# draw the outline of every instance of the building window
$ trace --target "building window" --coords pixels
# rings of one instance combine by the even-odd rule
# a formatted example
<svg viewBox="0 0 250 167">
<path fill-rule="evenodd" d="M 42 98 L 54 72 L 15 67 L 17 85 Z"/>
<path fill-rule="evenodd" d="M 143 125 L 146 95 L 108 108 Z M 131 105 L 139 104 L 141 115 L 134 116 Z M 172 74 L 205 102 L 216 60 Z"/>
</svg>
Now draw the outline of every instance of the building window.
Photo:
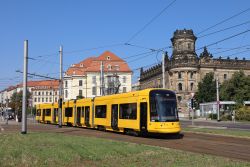
<svg viewBox="0 0 250 167">
<path fill-rule="evenodd" d="M 79 90 L 79 95 L 81 98 L 82 94 L 82 90 Z"/>
<path fill-rule="evenodd" d="M 79 80 L 79 86 L 82 86 L 82 80 Z"/>
<path fill-rule="evenodd" d="M 109 64 L 107 68 L 109 69 L 107 70 L 111 70 L 112 68 L 113 67 Z"/>
<path fill-rule="evenodd" d="M 42 102 L 44 102 L 44 98 L 42 98 Z"/>
<path fill-rule="evenodd" d="M 69 87 L 68 86 L 68 82 L 66 80 L 65 82 L 65 88 Z"/>
<path fill-rule="evenodd" d="M 224 74 L 224 80 L 228 79 L 227 78 L 227 74 Z"/>
<path fill-rule="evenodd" d="M 52 98 L 50 96 L 49 101 L 50 102 L 52 102 Z"/>
<path fill-rule="evenodd" d="M 188 43 L 188 49 L 191 49 L 191 43 Z"/>
<path fill-rule="evenodd" d="M 97 89 L 96 91 L 96 87 L 92 87 L 92 95 L 96 95 Z"/>
<path fill-rule="evenodd" d="M 34 95 L 37 95 L 37 92 L 35 90 Z"/>
<path fill-rule="evenodd" d="M 193 90 L 194 84 L 195 83 L 191 83 L 190 86 L 191 92 Z"/>
<path fill-rule="evenodd" d="M 178 86 L 178 90 L 181 91 L 182 91 L 182 83 L 179 83 Z"/>
<path fill-rule="evenodd" d="M 44 92 L 42 92 L 42 95 L 44 95 Z"/>
<path fill-rule="evenodd" d="M 46 97 L 45 102 L 48 102 L 48 98 L 47 99 Z"/>
<path fill-rule="evenodd" d="M 65 98 L 68 98 L 68 90 L 65 90 Z"/>
<path fill-rule="evenodd" d="M 110 56 L 107 56 L 107 60 L 110 60 Z"/>
<path fill-rule="evenodd" d="M 55 91 L 55 95 L 57 95 L 57 91 Z"/>
<path fill-rule="evenodd" d="M 126 93 L 126 87 L 123 87 L 123 93 Z"/>
<path fill-rule="evenodd" d="M 48 95 L 48 92 L 46 92 L 46 95 Z"/>
<path fill-rule="evenodd" d="M 41 94 L 39 91 L 38 93 L 39 97 Z"/>
<path fill-rule="evenodd" d="M 40 102 L 40 98 L 38 98 L 38 102 Z"/>
<path fill-rule="evenodd" d="M 49 94 L 52 95 L 52 94 L 51 90 Z"/>
<path fill-rule="evenodd" d="M 123 83 L 126 83 L 126 76 L 123 76 L 122 80 L 123 78 Z"/>
<path fill-rule="evenodd" d="M 177 47 L 178 50 L 182 49 L 181 48 L 181 42 L 178 42 Z"/>
<path fill-rule="evenodd" d="M 178 78 L 181 79 L 182 77 L 182 73 L 180 72 L 178 72 Z"/>
<path fill-rule="evenodd" d="M 96 76 L 92 76 L 92 83 L 95 84 L 96 84 Z"/>
<path fill-rule="evenodd" d="M 37 102 L 37 98 L 34 98 L 34 102 Z"/>
<path fill-rule="evenodd" d="M 57 96 L 55 99 L 55 102 L 57 102 Z"/>
<path fill-rule="evenodd" d="M 190 79 L 193 79 L 193 72 L 191 72 L 190 75 Z"/>
</svg>

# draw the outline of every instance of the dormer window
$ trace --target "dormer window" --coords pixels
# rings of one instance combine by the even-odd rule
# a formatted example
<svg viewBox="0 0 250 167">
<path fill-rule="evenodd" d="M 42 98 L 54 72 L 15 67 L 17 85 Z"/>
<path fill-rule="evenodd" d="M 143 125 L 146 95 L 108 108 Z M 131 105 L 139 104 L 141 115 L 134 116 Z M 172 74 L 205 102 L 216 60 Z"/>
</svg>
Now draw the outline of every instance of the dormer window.
<svg viewBox="0 0 250 167">
<path fill-rule="evenodd" d="M 107 60 L 110 60 L 110 56 L 107 56 Z"/>
<path fill-rule="evenodd" d="M 83 64 L 80 64 L 80 67 L 83 67 Z"/>
</svg>

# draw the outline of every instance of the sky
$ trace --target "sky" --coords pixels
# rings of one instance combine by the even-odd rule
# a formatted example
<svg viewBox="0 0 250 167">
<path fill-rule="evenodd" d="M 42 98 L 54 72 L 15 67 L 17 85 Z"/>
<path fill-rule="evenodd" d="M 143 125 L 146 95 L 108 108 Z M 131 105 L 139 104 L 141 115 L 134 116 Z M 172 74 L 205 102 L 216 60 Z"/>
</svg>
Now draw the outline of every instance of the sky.
<svg viewBox="0 0 250 167">
<path fill-rule="evenodd" d="M 0 0 L 0 7 L 0 90 L 22 82 L 22 74 L 15 72 L 18 70 L 23 71 L 24 40 L 28 40 L 29 44 L 29 51 L 28 72 L 56 78 L 59 78 L 59 46 L 63 46 L 64 71 L 68 70 L 71 64 L 77 63 L 91 56 L 98 56 L 108 50 L 114 53 L 125 60 L 133 71 L 133 83 L 137 81 L 140 66 L 146 69 L 155 64 L 161 62 L 162 52 L 157 52 L 136 56 L 142 53 L 149 52 L 153 49 L 165 48 L 169 56 L 172 54 L 171 39 L 175 30 L 180 29 L 192 29 L 197 37 L 196 46 L 198 56 L 202 51 L 201 47 L 208 46 L 208 50 L 216 58 L 220 56 L 227 58 L 228 56 L 233 59 L 237 57 L 241 59 L 245 58 L 250 60 L 250 30 L 250 8 L 250 0 L 118 0 L 52 0 Z M 28 80 L 40 80 L 43 78 L 33 77 L 29 77 Z M 224 30 L 215 34 L 209 34 L 221 30 Z M 228 39 L 227 38 L 235 35 L 235 37 Z M 163 11 L 168 5 L 170 5 L 167 9 Z M 213 25 L 211 29 L 205 30 Z"/>
</svg>

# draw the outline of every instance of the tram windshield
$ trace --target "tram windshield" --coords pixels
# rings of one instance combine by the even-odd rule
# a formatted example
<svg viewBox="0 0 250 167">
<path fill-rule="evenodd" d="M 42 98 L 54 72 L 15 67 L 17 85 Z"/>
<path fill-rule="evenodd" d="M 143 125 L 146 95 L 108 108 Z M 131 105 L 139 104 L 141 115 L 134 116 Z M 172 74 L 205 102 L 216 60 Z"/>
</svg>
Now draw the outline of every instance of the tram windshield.
<svg viewBox="0 0 250 167">
<path fill-rule="evenodd" d="M 179 121 L 178 116 L 177 105 L 175 93 L 171 91 L 165 90 L 152 90 L 150 93 L 150 121 L 153 122 L 168 122 Z"/>
</svg>

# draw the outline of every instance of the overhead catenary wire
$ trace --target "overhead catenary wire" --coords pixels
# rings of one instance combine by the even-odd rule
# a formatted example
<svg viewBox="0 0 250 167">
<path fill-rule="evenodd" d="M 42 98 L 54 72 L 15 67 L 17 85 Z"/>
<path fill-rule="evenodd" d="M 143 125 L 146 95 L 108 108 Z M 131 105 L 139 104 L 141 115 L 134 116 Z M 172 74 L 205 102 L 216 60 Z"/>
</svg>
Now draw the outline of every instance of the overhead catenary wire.
<svg viewBox="0 0 250 167">
<path fill-rule="evenodd" d="M 217 23 L 216 24 L 209 27 L 203 30 L 196 34 L 197 35 L 201 34 L 215 27 L 228 21 L 244 13 L 249 11 L 250 9 L 250 8 L 246 8 L 248 9 L 241 11 L 238 13 L 232 16 L 230 16 L 230 17 L 223 20 Z"/>
<path fill-rule="evenodd" d="M 247 50 L 238 52 L 235 52 L 235 53 L 225 56 L 222 57 L 229 57 L 239 54 L 243 53 L 250 52 L 250 49 Z"/>
<path fill-rule="evenodd" d="M 143 31 L 151 24 L 160 16 L 170 7 L 178 0 L 174 0 L 172 1 L 165 7 L 156 15 L 148 22 L 140 29 L 129 38 L 126 42 L 127 43 L 129 43 L 131 41 Z"/>
<path fill-rule="evenodd" d="M 227 52 L 229 51 L 236 50 L 250 46 L 250 44 L 242 46 L 231 48 L 226 50 L 213 53 L 213 55 L 214 55 Z M 247 47 L 247 49 L 248 49 L 248 48 Z"/>
<path fill-rule="evenodd" d="M 228 37 L 221 40 L 215 42 L 208 45 L 205 46 L 207 47 L 211 47 L 209 46 L 217 45 L 217 44 L 222 42 L 233 38 L 246 33 L 250 31 L 250 29 L 247 30 L 234 35 Z M 202 49 L 205 47 L 201 47 L 197 49 L 195 50 L 197 51 Z"/>
<path fill-rule="evenodd" d="M 226 28 L 215 31 L 201 36 L 196 37 L 199 38 L 199 39 L 205 37 L 216 34 L 220 32 L 221 32 L 234 28 L 244 25 L 249 24 L 250 22 L 250 21 L 246 21 L 246 22 L 239 24 Z"/>
</svg>

